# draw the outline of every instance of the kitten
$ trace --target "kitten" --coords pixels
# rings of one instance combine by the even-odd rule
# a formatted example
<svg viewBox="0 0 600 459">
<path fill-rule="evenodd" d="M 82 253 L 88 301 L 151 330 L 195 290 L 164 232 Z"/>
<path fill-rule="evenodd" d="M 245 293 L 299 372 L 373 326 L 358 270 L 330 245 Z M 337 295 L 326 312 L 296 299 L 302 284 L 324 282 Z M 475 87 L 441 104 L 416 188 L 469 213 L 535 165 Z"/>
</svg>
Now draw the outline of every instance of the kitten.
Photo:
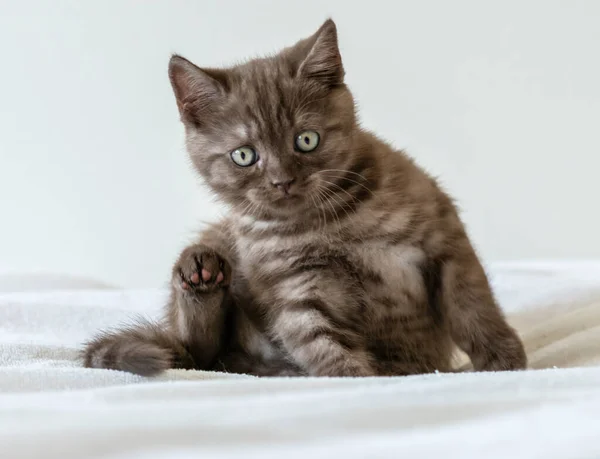
<svg viewBox="0 0 600 459">
<path fill-rule="evenodd" d="M 520 338 L 507 324 L 450 197 L 403 152 L 397 151 L 358 125 L 352 95 L 345 85 L 335 23 L 328 19 L 315 34 L 269 58 L 255 59 L 231 68 L 201 69 L 179 55 L 170 58 L 169 75 L 186 135 L 187 149 L 197 171 L 230 211 L 228 217 L 205 230 L 196 244 L 184 249 L 172 271 L 171 298 L 163 321 L 104 333 L 88 343 L 84 353 L 86 367 L 118 369 L 151 376 L 169 368 L 189 368 L 266 375 L 353 376 L 392 375 L 450 371 L 454 344 L 468 354 L 476 370 L 509 370 L 526 368 L 526 358 Z"/>
</svg>

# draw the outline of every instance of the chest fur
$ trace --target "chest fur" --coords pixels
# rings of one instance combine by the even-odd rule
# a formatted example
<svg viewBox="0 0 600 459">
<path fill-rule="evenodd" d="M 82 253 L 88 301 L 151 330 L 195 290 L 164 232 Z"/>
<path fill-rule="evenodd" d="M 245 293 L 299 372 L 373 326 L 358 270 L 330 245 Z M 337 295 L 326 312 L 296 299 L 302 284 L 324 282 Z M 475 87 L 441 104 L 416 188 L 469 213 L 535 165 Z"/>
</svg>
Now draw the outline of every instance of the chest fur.
<svg viewBox="0 0 600 459">
<path fill-rule="evenodd" d="M 379 283 L 381 288 L 392 294 L 400 290 L 409 291 L 414 294 L 421 293 L 423 285 L 422 267 L 425 261 L 425 253 L 419 248 L 407 245 L 393 245 L 372 243 L 356 244 L 350 254 L 352 260 L 358 264 L 362 264 L 366 268 L 377 275 L 381 282 Z"/>
<path fill-rule="evenodd" d="M 347 298 L 351 294 L 356 294 L 356 289 L 359 284 L 363 295 L 385 297 L 391 300 L 408 295 L 412 297 L 422 297 L 424 293 L 422 269 L 425 259 L 425 253 L 417 247 L 405 245 L 390 245 L 384 242 L 370 242 L 346 244 L 328 243 L 316 237 L 289 237 L 275 236 L 259 239 L 241 234 L 237 244 L 240 256 L 239 272 L 249 281 L 249 286 L 254 296 L 259 300 L 273 301 L 273 295 L 277 296 L 283 294 L 285 300 L 299 300 L 310 290 L 323 290 L 323 297 L 342 296 Z"/>
</svg>

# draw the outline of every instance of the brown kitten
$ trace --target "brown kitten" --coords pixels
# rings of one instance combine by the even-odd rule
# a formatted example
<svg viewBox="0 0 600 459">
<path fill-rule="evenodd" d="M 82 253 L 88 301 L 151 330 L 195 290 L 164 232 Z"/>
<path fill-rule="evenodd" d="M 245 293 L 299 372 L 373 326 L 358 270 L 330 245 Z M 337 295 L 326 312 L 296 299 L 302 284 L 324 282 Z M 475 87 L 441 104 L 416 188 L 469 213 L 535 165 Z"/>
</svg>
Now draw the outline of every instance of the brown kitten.
<svg viewBox="0 0 600 459">
<path fill-rule="evenodd" d="M 402 152 L 396 150 L 358 126 L 352 95 L 345 84 L 335 24 L 329 19 L 314 35 L 272 56 L 225 69 L 201 69 L 178 55 L 170 59 L 169 74 L 186 134 L 187 148 L 197 171 L 230 209 L 229 217 L 204 231 L 198 243 L 184 250 L 173 269 L 172 294 L 163 323 L 137 326 L 100 335 L 85 349 L 85 366 L 120 369 L 150 376 L 168 368 L 194 368 L 266 375 L 358 376 L 397 375 L 450 370 L 454 343 L 468 354 L 477 370 L 506 370 L 526 368 L 526 358 L 520 339 L 506 323 L 451 199 L 440 189 L 439 185 Z"/>
</svg>

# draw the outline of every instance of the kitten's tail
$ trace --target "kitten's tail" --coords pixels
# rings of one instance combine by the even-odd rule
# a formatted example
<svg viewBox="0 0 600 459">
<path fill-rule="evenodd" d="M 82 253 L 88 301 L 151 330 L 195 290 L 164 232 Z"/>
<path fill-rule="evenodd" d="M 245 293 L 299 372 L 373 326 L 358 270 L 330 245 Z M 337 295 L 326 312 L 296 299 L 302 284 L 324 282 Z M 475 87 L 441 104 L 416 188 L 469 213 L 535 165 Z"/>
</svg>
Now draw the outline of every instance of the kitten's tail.
<svg viewBox="0 0 600 459">
<path fill-rule="evenodd" d="M 158 324 L 146 322 L 139 322 L 138 324 L 118 330 L 103 332 L 85 345 L 83 352 L 84 366 L 88 368 L 100 368 L 124 371 L 144 376 L 153 376 L 171 368 L 177 368 L 192 369 L 196 367 L 192 357 L 179 340 Z"/>
</svg>

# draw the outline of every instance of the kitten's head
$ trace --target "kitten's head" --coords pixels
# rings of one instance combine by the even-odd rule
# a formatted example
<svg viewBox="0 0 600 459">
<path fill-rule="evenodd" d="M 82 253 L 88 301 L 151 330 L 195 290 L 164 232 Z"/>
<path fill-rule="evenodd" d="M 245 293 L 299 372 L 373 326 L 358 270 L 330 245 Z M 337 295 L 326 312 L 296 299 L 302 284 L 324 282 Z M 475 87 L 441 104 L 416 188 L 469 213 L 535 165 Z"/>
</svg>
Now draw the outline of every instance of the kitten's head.
<svg viewBox="0 0 600 459">
<path fill-rule="evenodd" d="M 271 57 L 251 60 L 235 67 L 216 69 L 199 68 L 184 58 L 175 55 L 170 62 L 169 73 L 182 121 L 186 127 L 187 148 L 196 169 L 221 199 L 248 212 L 265 212 L 273 216 L 297 215 L 319 202 L 336 173 L 348 169 L 350 162 L 349 147 L 356 124 L 353 98 L 344 84 L 344 71 L 339 51 L 336 28 L 333 20 L 328 20 L 311 36 Z"/>
</svg>

